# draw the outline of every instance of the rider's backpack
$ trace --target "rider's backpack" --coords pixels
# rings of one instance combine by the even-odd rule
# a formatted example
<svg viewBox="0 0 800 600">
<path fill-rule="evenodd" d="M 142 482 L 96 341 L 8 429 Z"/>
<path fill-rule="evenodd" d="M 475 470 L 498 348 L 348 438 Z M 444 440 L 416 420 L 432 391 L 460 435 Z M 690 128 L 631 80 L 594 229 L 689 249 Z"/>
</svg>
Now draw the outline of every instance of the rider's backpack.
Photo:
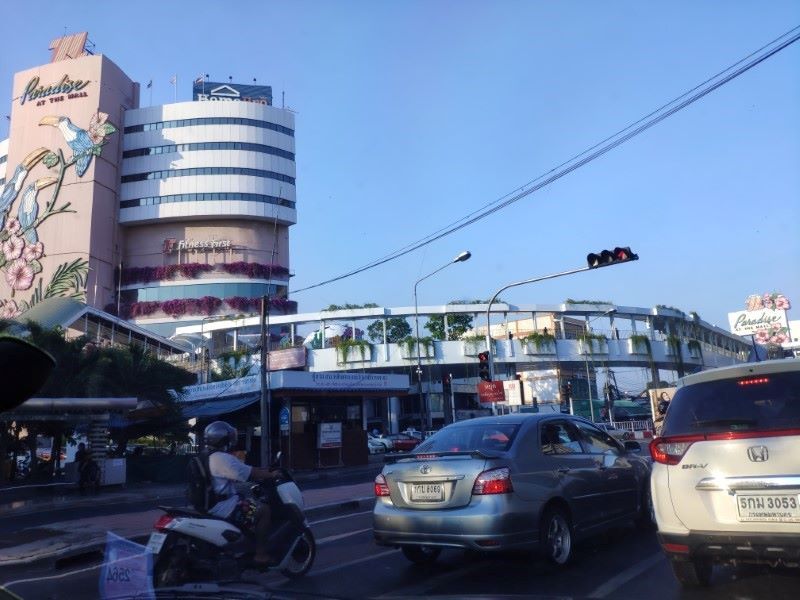
<svg viewBox="0 0 800 600">
<path fill-rule="evenodd" d="M 213 487 L 209 467 L 209 455 L 206 453 L 201 453 L 191 458 L 188 465 L 188 476 L 187 499 L 194 509 L 200 512 L 206 512 L 217 503 L 218 499 Z"/>
</svg>

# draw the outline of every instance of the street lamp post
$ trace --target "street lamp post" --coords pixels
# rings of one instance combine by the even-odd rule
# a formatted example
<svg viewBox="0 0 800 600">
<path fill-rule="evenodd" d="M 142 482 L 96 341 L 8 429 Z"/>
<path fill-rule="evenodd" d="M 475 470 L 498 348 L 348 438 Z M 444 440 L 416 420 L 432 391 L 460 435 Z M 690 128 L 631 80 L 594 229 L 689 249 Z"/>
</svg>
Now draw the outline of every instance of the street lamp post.
<svg viewBox="0 0 800 600">
<path fill-rule="evenodd" d="M 419 390 L 420 422 L 420 430 L 425 432 L 426 428 L 423 423 L 423 417 L 426 421 L 429 417 L 429 411 L 425 410 L 422 389 L 422 370 L 419 325 L 417 287 L 419 283 L 444 269 L 452 264 L 468 260 L 471 256 L 471 252 L 467 251 L 463 251 L 451 261 L 419 279 L 415 282 L 414 287 L 415 322 L 417 355 L 417 375 Z"/>
<path fill-rule="evenodd" d="M 587 384 L 589 399 L 589 403 L 591 422 L 595 422 L 593 409 L 592 388 L 591 384 L 588 359 L 588 355 L 584 354 L 584 358 L 586 370 Z M 587 320 L 586 326 L 587 330 L 587 334 L 591 332 L 590 324 L 594 321 L 604 316 L 615 313 L 617 309 L 613 308 L 591 319 Z M 609 413 L 609 419 L 613 424 L 613 417 Z M 591 339 L 587 339 L 587 344 L 592 344 Z"/>
<path fill-rule="evenodd" d="M 207 365 L 210 366 L 210 348 L 208 343 L 207 345 L 204 335 L 204 326 L 206 321 L 211 320 L 216 320 L 218 316 L 206 316 L 201 319 L 201 328 L 200 332 L 201 340 L 200 342 L 201 346 L 201 378 L 204 383 L 208 383 L 208 376 Z M 211 333 L 213 339 L 213 332 L 212 334 Z"/>
</svg>

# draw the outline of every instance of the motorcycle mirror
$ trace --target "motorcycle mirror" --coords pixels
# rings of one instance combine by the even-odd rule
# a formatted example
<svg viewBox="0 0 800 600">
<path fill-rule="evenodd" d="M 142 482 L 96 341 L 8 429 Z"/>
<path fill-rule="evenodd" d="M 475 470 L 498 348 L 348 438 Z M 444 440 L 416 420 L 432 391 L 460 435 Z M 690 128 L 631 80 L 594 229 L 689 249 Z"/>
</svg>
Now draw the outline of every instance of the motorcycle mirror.
<svg viewBox="0 0 800 600">
<path fill-rule="evenodd" d="M 18 338 L 10 337 L 1 337 L 0 342 L 0 376 L 4 381 L 4 387 L 3 392 L 0 396 L 0 413 L 15 408 L 33 396 L 46 382 L 55 366 L 55 361 L 50 354 L 33 345 Z"/>
</svg>

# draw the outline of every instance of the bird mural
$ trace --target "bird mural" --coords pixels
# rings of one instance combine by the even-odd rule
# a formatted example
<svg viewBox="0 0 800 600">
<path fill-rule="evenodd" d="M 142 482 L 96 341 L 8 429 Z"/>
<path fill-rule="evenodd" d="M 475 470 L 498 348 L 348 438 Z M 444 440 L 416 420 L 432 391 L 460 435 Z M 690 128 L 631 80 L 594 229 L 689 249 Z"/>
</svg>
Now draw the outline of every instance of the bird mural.
<svg viewBox="0 0 800 600">
<path fill-rule="evenodd" d="M 33 226 L 38 215 L 39 209 L 37 198 L 38 192 L 42 189 L 51 185 L 55 184 L 58 180 L 52 177 L 45 177 L 37 180 L 23 191 L 18 209 L 18 219 L 24 236 L 30 245 L 35 244 L 38 240 L 38 234 Z"/>
<path fill-rule="evenodd" d="M 75 163 L 76 173 L 81 178 L 89 167 L 93 156 L 99 156 L 106 136 L 116 131 L 116 127 L 107 121 L 109 115 L 98 111 L 91 117 L 89 126 L 87 130 L 82 129 L 74 124 L 67 116 L 48 116 L 41 119 L 39 124 L 56 127 L 62 134 L 67 144 L 73 152 L 72 159 Z"/>
<path fill-rule="evenodd" d="M 26 156 L 26 158 L 16 167 L 12 176 L 6 183 L 0 193 L 0 230 L 5 224 L 5 220 L 12 204 L 16 198 L 23 185 L 25 179 L 28 173 L 49 151 L 45 148 L 38 148 Z"/>
<path fill-rule="evenodd" d="M 69 118 L 64 116 L 57 117 L 53 116 L 47 116 L 40 120 L 40 125 L 48 125 L 56 127 L 62 134 L 67 144 L 73 152 L 73 159 L 76 164 L 76 173 L 80 178 L 86 171 L 91 161 L 93 154 L 92 150 L 94 145 L 87 131 L 80 128 L 73 124 Z"/>
</svg>

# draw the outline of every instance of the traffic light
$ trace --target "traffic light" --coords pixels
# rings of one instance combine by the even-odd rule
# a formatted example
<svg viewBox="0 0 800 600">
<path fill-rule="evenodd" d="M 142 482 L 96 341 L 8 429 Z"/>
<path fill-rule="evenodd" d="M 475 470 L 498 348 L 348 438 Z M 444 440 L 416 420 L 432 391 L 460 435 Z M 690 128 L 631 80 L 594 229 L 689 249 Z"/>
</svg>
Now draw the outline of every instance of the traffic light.
<svg viewBox="0 0 800 600">
<path fill-rule="evenodd" d="M 627 247 L 615 247 L 613 251 L 607 250 L 603 250 L 599 253 L 590 253 L 587 257 L 587 261 L 589 268 L 597 268 L 637 260 L 640 258 Z"/>
<path fill-rule="evenodd" d="M 489 366 L 489 351 L 485 351 L 478 354 L 479 365 L 478 372 L 480 378 L 484 381 L 491 381 L 490 371 Z"/>
</svg>

